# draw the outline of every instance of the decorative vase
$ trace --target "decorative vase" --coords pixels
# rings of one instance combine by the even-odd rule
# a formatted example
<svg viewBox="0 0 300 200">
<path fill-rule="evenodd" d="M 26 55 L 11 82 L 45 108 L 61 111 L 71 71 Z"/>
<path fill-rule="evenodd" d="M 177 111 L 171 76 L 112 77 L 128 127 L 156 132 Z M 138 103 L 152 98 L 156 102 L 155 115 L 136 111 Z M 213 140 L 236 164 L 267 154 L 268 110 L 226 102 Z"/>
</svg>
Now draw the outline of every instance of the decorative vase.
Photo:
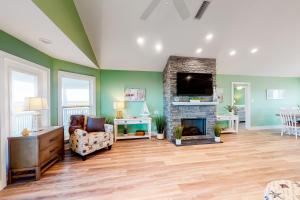
<svg viewBox="0 0 300 200">
<path fill-rule="evenodd" d="M 25 137 L 30 135 L 30 131 L 26 128 L 24 129 L 23 130 L 21 133 L 23 137 L 24 136 Z"/>
<path fill-rule="evenodd" d="M 215 141 L 216 143 L 220 143 L 221 142 L 221 138 L 219 137 L 215 137 Z"/>
<path fill-rule="evenodd" d="M 164 139 L 164 133 L 157 133 L 157 139 L 162 140 Z"/>
<path fill-rule="evenodd" d="M 181 145 L 181 139 L 176 139 L 176 145 Z"/>
</svg>

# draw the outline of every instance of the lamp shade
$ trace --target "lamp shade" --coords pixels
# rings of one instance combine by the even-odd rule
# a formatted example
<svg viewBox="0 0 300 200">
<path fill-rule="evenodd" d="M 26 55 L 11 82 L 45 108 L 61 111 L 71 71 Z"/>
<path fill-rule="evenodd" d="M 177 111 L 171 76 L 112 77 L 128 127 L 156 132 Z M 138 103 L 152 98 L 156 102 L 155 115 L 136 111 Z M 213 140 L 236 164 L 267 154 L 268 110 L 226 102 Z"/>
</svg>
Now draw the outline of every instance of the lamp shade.
<svg viewBox="0 0 300 200">
<path fill-rule="evenodd" d="M 113 105 L 114 109 L 119 110 L 121 110 L 125 108 L 125 104 L 124 101 L 115 101 Z"/>
<path fill-rule="evenodd" d="M 25 99 L 24 110 L 27 111 L 37 111 L 44 110 L 48 109 L 48 106 L 47 99 L 40 97 L 26 97 Z"/>
</svg>

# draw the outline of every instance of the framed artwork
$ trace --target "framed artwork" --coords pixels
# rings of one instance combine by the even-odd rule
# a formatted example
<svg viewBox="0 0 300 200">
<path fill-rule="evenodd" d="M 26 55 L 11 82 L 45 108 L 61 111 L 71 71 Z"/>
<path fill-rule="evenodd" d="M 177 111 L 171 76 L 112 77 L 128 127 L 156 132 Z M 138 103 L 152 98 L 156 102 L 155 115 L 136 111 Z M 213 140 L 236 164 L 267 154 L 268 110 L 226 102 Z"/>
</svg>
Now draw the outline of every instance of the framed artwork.
<svg viewBox="0 0 300 200">
<path fill-rule="evenodd" d="M 286 99 L 286 90 L 280 89 L 267 89 L 266 96 L 267 100 L 277 100 Z"/>
<path fill-rule="evenodd" d="M 145 101 L 145 89 L 135 88 L 126 88 L 124 92 L 124 97 L 125 101 Z"/>
</svg>

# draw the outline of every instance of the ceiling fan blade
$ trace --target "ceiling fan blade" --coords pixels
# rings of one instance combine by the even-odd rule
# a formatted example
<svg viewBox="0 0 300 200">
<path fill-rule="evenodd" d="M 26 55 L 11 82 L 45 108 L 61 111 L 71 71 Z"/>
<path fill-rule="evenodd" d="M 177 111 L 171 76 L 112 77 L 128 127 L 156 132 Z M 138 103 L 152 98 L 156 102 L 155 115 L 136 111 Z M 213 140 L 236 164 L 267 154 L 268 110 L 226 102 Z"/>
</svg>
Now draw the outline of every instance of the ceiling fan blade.
<svg viewBox="0 0 300 200">
<path fill-rule="evenodd" d="M 184 20 L 190 17 L 190 13 L 188 8 L 184 0 L 173 0 L 174 5 L 178 12 L 178 13 L 183 20 Z"/>
<path fill-rule="evenodd" d="M 201 18 L 206 10 L 208 6 L 210 3 L 209 1 L 203 1 L 203 2 L 197 13 L 195 17 L 195 19 L 201 19 Z"/>
<path fill-rule="evenodd" d="M 144 12 L 141 17 L 142 20 L 146 20 L 151 14 L 161 1 L 162 0 L 152 0 L 152 1 L 149 5 Z"/>
</svg>

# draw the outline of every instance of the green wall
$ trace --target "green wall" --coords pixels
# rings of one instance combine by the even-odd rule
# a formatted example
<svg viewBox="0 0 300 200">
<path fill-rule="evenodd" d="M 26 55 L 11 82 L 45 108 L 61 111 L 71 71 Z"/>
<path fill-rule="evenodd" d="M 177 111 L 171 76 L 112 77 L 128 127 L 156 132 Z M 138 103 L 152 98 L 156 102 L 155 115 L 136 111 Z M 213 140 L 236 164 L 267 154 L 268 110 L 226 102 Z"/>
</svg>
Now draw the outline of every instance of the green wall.
<svg viewBox="0 0 300 200">
<path fill-rule="evenodd" d="M 4 51 L 11 54 L 22 58 L 40 65 L 44 66 L 48 68 L 51 68 L 52 64 L 52 58 L 44 53 L 34 48 L 23 42 L 8 34 L 1 30 L 0 31 L 0 50 Z"/>
<path fill-rule="evenodd" d="M 75 73 L 85 75 L 92 76 L 96 77 L 96 111 L 97 115 L 100 115 L 100 70 L 68 62 L 56 59 L 53 59 L 53 65 L 51 69 L 51 107 L 51 123 L 54 125 L 58 124 L 58 71 L 62 71 Z"/>
<path fill-rule="evenodd" d="M 218 113 L 226 113 L 225 108 L 224 110 L 225 105 L 231 105 L 231 82 L 249 82 L 251 85 L 251 126 L 265 126 L 280 125 L 280 119 L 274 115 L 279 112 L 280 107 L 284 107 L 297 106 L 300 102 L 300 92 L 299 88 L 300 84 L 300 78 L 269 77 L 255 76 L 224 75 L 217 75 L 217 87 L 223 88 L 224 92 L 224 102 L 218 106 Z M 281 100 L 266 100 L 266 89 L 285 89 L 287 92 L 287 99 Z"/>
<path fill-rule="evenodd" d="M 126 88 L 146 88 L 146 99 L 147 105 L 152 115 L 154 111 L 158 111 L 161 115 L 163 112 L 163 81 L 161 72 L 142 72 L 130 71 L 108 70 L 101 70 L 100 82 L 101 100 L 101 104 L 100 108 L 101 112 L 101 115 L 110 116 L 115 116 L 115 111 L 113 108 L 113 102 L 117 100 L 123 100 L 124 90 Z M 139 116 L 142 108 L 143 104 L 142 102 L 127 102 L 125 106 L 125 111 L 128 115 L 135 116 Z"/>
<path fill-rule="evenodd" d="M 161 72 L 142 72 L 130 71 L 108 70 L 101 70 L 100 82 L 100 86 L 101 96 L 100 94 L 101 102 L 100 110 L 102 116 L 116 116 L 115 111 L 113 108 L 113 101 L 123 100 L 124 90 L 126 88 L 145 88 L 146 92 L 146 99 L 147 105 L 152 116 L 156 110 L 159 114 L 163 115 L 163 80 Z M 143 106 L 143 102 L 126 102 L 124 114 L 131 116 L 139 116 Z M 134 132 L 138 129 L 146 130 L 146 126 L 142 125 L 138 126 L 134 125 L 128 125 L 129 132 Z M 155 130 L 155 127 L 153 122 L 152 129 Z M 122 132 L 122 127 L 120 127 L 120 132 Z"/>
</svg>

